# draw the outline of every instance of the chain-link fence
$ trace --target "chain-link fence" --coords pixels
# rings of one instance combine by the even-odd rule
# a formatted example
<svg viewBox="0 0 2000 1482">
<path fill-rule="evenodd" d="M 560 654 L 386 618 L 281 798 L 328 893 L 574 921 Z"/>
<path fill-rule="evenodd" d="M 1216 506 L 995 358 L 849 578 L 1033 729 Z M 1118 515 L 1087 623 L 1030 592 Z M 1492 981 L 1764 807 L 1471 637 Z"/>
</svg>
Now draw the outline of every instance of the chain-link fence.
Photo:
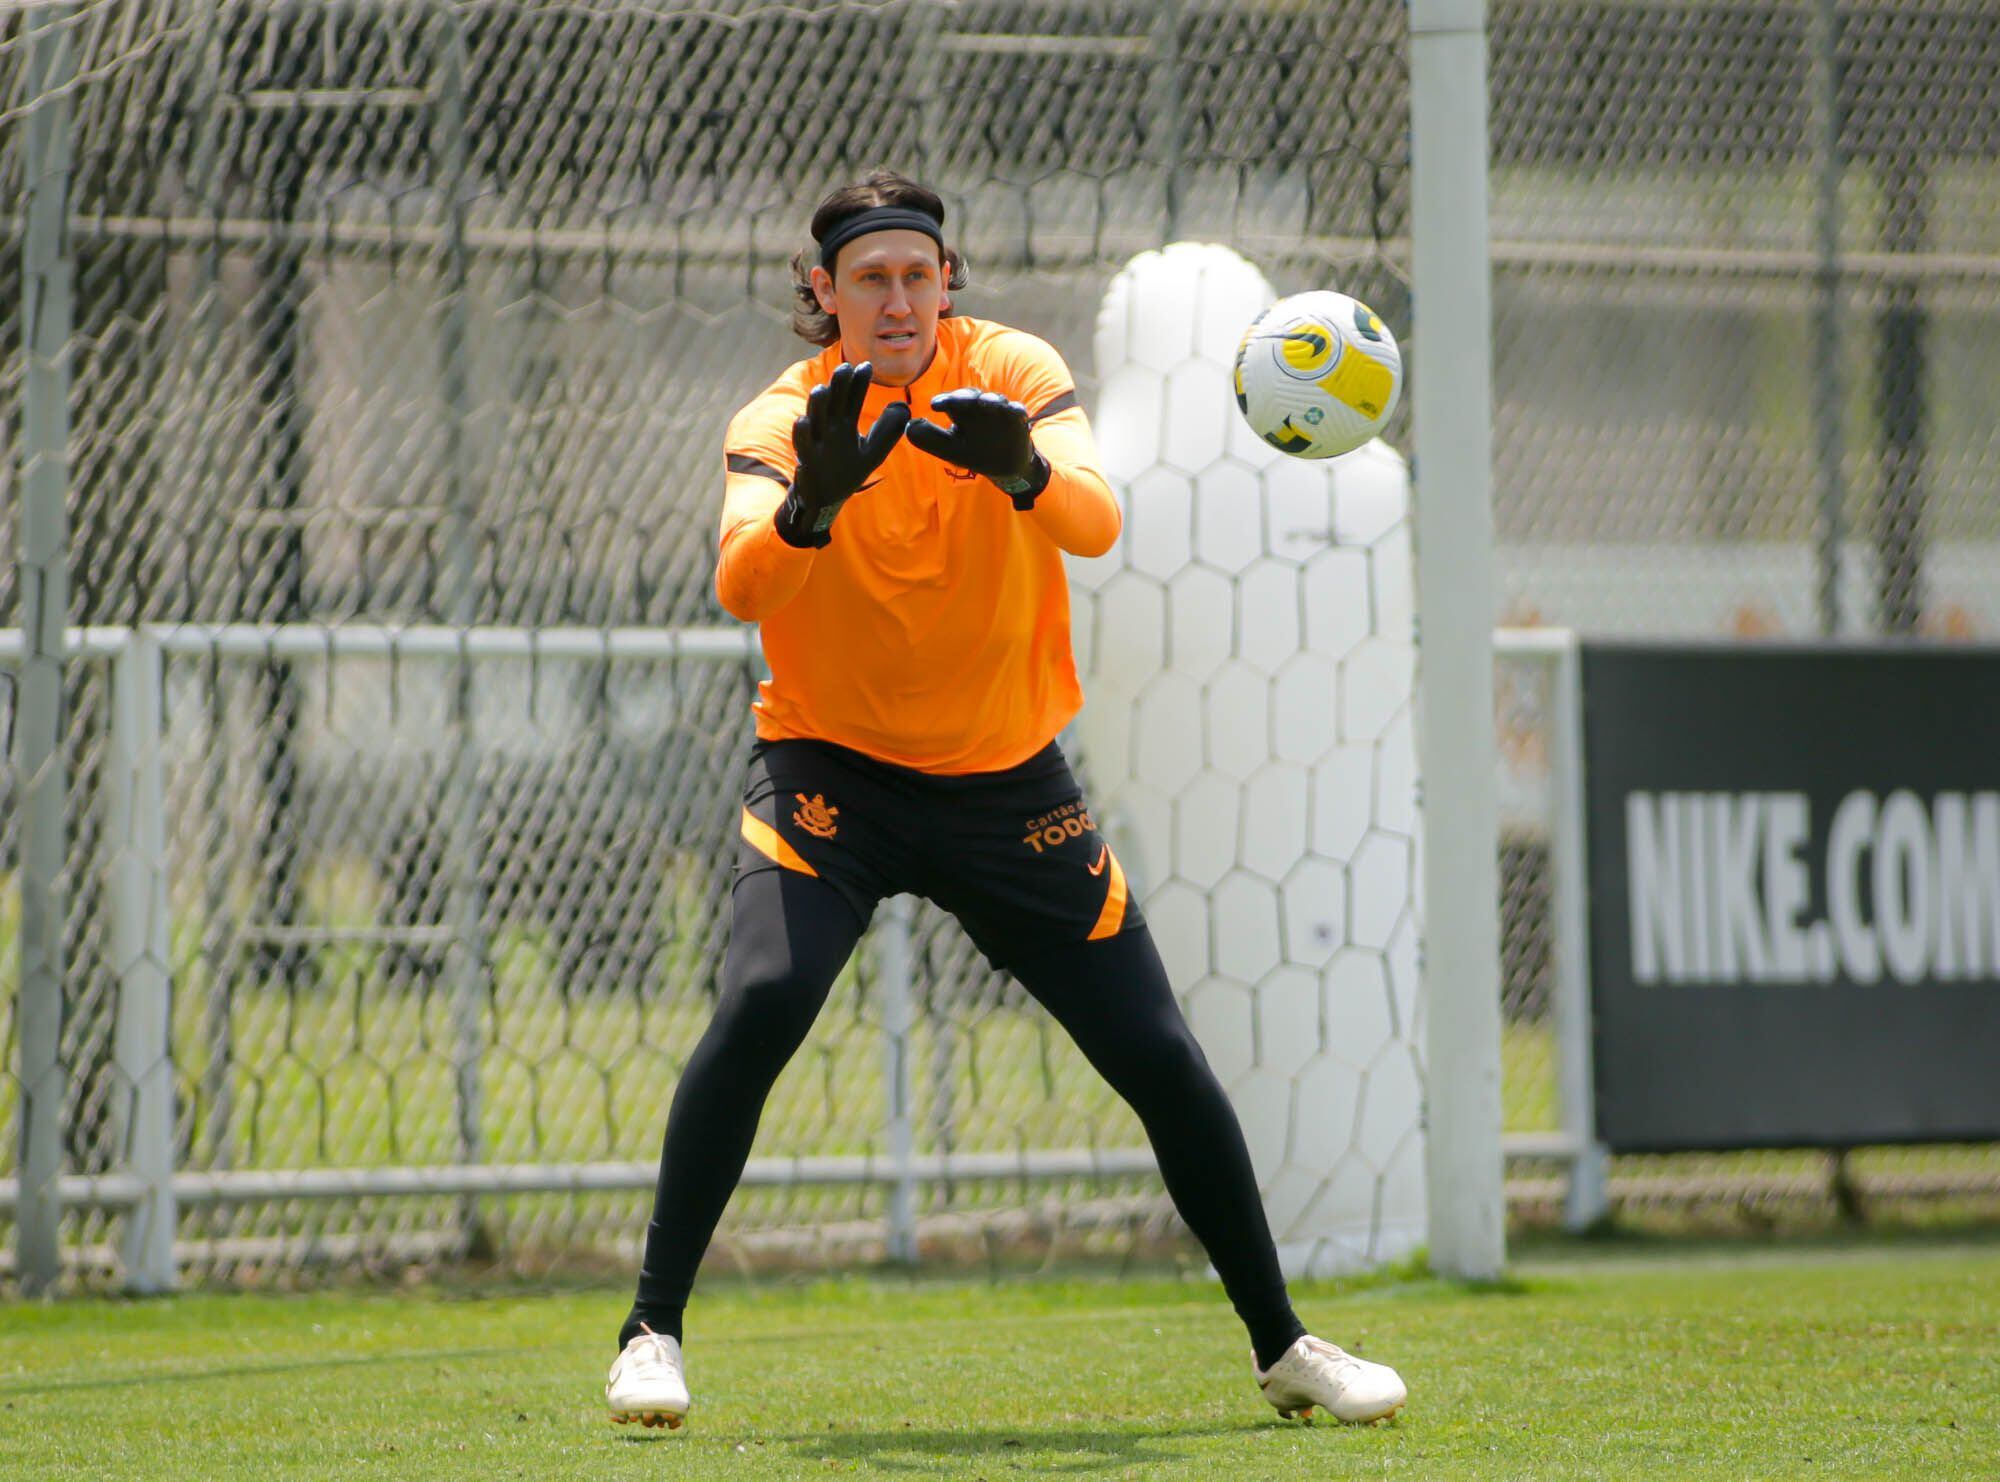
<svg viewBox="0 0 2000 1482">
<path fill-rule="evenodd" d="M 2000 439 L 1994 414 L 2000 343 L 2000 13 L 1982 5 L 1910 3 L 1584 4 L 1550 1 L 1490 7 L 1496 375 L 1495 489 L 1502 624 L 1556 625 L 1595 635 L 1738 637 L 1891 634 L 1945 639 L 2000 636 Z M 1498 676 L 1503 782 L 1503 960 L 1510 1129 L 1554 1128 L 1559 1120 L 1548 1011 L 1554 968 L 1551 920 L 1548 666 L 1503 662 Z M 1831 1158 L 1810 1153 L 1613 1160 L 1613 1205 L 1672 1218 L 1719 1207 L 1761 1221 L 1787 1201 L 1851 1209 L 1905 1194 L 1994 1196 L 2000 1166 L 1991 1149 L 1883 1150 Z M 1560 1185 L 1516 1167 L 1515 1203 L 1555 1204 Z"/>
<path fill-rule="evenodd" d="M 1407 121 L 1402 9 L 1123 4 L 51 5 L 8 14 L 0 44 L 11 133 L 3 175 L 17 230 L 5 291 L 45 295 L 8 357 L 7 410 L 26 467 L 61 480 L 67 539 L 8 547 L 0 606 L 35 607 L 28 584 L 67 578 L 71 622 L 161 625 L 167 942 L 182 1261 L 207 1274 L 484 1249 L 631 1249 L 667 1093 L 706 1013 L 724 929 L 731 792 L 747 738 L 751 661 L 567 654 L 554 632 L 632 630 L 668 645 L 723 620 L 710 595 L 722 421 L 801 349 L 786 331 L 790 264 L 812 204 L 835 181 L 888 161 L 938 184 L 975 280 L 961 307 L 1050 337 L 1093 391 L 1089 328 L 1112 272 L 1133 252 L 1184 236 L 1232 241 L 1284 284 L 1340 281 L 1407 323 L 1400 259 Z M 1164 1228 L 1165 1209 L 1131 1117 L 948 922 L 920 911 L 903 973 L 866 951 L 774 1097 L 725 1250 L 877 1249 L 911 1187 L 878 1176 L 897 1154 L 959 1159 L 922 1187 L 926 1239 L 1077 1236 L 1128 1250 Z M 21 797 L 61 780 L 63 942 L 23 953 L 24 973 L 61 982 L 60 1040 L 10 1020 L 18 1079 L 55 1067 L 117 1113 L 64 1116 L 63 1147 L 12 1172 L 100 1180 L 71 1192 L 120 1199 L 139 1088 L 119 1045 L 129 994 L 97 883 L 134 851 L 92 834 L 111 731 L 73 706 L 55 751 L 15 747 Z M 109 1214 L 73 1199 L 60 1242 L 98 1267 L 123 1259 Z M 477 1164 L 487 1177 L 390 1198 L 381 1170 Z M 526 652 L 473 655 L 385 636 L 411 623 L 479 645 L 505 625 Z M 582 1192 L 534 1192 L 522 1166 L 578 1168 Z M 337 1189 L 251 1175 L 360 1169 L 372 1178 Z M 15 712 L 25 735 L 43 724 L 27 655 Z M 112 683 L 77 659 L 63 669 L 79 697 Z M 9 862 L 36 852 L 27 829 L 9 839 Z"/>
<path fill-rule="evenodd" d="M 1095 410 L 1091 327 L 1108 282 L 1133 253 L 1181 238 L 1230 243 L 1283 290 L 1335 284 L 1409 325 L 1406 16 L 1397 0 L 1126 3 L 352 3 L 85 0 L 0 14 L 0 299 L 0 391 L 18 521 L 0 527 L 0 612 L 31 634 L 60 624 L 255 624 L 328 634 L 321 653 L 190 643 L 164 660 L 178 1157 L 196 1170 L 650 1158 L 667 1087 L 705 1012 L 723 924 L 722 840 L 748 722 L 749 659 L 337 652 L 333 635 L 387 624 L 683 632 L 721 622 L 711 591 L 720 426 L 789 359 L 789 260 L 827 187 L 886 161 L 938 184 L 975 277 L 962 307 L 1042 333 L 1066 354 Z M 1969 4 L 1543 3 L 1490 6 L 1500 620 L 1629 633 L 1991 632 L 2000 624 L 1993 399 L 2000 279 L 2000 17 Z M 13 1157 L 21 1082 L 67 1066 L 63 1169 L 90 1176 L 118 1162 L 117 950 L 104 893 L 108 660 L 51 660 L 47 644 L 22 659 L 5 699 L 13 768 L 0 775 L 0 930 L 9 940 L 1 1132 Z M 1137 1145 L 1136 1127 L 946 923 L 922 912 L 902 1070 L 884 1068 L 884 1007 L 864 956 L 771 1106 L 759 1156 L 848 1156 L 884 1145 L 886 1106 L 931 1150 Z M 182 1231 L 219 1275 L 272 1261 L 614 1245 L 640 1229 L 644 1197 L 628 1191 L 204 1205 Z M 1509 1127 L 1552 1124 L 1545 820 L 1519 807 L 1503 839 Z M 925 1188 L 933 1230 L 1088 1228 L 1126 1245 L 1159 1226 L 1160 1200 L 1142 1173 Z M 731 1214 L 734 1251 L 878 1238 L 891 1184 L 755 1188 Z M 61 1024 L 22 1021 L 20 985 L 35 973 L 61 982 Z M 53 879 L 59 932 L 22 920 L 19 901 Z M 65 1246 L 103 1247 L 108 1216 L 72 1213 Z M 447 1046 L 480 1035 L 480 1084 L 462 1082 Z M 1503 727 L 1503 743 L 1532 753 L 1534 725 Z"/>
<path fill-rule="evenodd" d="M 1492 9 L 1497 496 L 1505 619 L 1630 634 L 1996 633 L 2000 625 L 2000 504 L 1993 497 L 2000 262 L 2000 101 L 1990 83 L 2000 55 L 2000 18 L 1988 6 L 1920 3 L 1577 4 L 1554 2 Z"/>
</svg>

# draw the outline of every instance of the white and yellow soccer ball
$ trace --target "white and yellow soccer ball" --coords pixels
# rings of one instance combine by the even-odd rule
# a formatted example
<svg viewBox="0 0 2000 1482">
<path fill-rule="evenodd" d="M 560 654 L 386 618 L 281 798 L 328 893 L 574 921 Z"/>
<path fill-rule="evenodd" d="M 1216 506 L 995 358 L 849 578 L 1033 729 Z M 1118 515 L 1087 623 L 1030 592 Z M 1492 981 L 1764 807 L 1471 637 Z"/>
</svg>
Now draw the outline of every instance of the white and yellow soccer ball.
<svg viewBox="0 0 2000 1482">
<path fill-rule="evenodd" d="M 1320 289 L 1280 299 L 1257 318 L 1246 331 L 1235 355 L 1233 382 L 1236 402 L 1250 426 L 1263 440 L 1287 454 L 1308 459 L 1327 459 L 1357 449 L 1379 434 L 1395 410 L 1403 377 L 1401 354 L 1394 336 L 1373 309 L 1346 294 Z"/>
</svg>

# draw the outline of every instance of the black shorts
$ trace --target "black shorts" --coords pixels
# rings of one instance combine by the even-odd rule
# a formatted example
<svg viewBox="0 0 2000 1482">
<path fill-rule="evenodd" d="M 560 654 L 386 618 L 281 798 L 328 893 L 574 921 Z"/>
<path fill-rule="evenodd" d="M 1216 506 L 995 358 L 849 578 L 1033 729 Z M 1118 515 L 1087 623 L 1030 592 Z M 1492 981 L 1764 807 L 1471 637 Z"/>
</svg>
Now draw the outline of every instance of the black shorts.
<svg viewBox="0 0 2000 1482">
<path fill-rule="evenodd" d="M 1050 948 L 1113 936 L 1144 925 L 1119 862 L 1101 836 L 1056 742 L 1017 766 L 998 772 L 940 776 L 896 766 L 830 743 L 810 740 L 758 741 L 753 747 L 743 802 L 736 875 L 782 867 L 818 877 L 833 885 L 865 925 L 880 899 L 903 892 L 926 897 L 955 916 L 988 959 L 1003 969 Z"/>
</svg>

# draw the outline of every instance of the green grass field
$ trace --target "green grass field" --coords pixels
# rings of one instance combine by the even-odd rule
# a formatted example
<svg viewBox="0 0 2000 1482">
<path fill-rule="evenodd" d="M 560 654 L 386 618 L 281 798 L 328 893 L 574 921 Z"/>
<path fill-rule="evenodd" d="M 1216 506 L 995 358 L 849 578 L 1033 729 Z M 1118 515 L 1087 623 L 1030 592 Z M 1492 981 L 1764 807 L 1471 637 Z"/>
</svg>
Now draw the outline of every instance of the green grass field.
<svg viewBox="0 0 2000 1482">
<path fill-rule="evenodd" d="M 680 1434 L 610 1426 L 602 1416 L 601 1381 L 624 1290 L 430 1289 L 16 1306 L 0 1311 L 0 1474 L 10 1478 L 317 1477 L 919 1476 L 1663 1478 L 1990 1477 L 2000 1459 L 2000 1232 L 1719 1245 L 1654 1242 L 1529 1247 L 1508 1283 L 1482 1290 L 1408 1276 L 1301 1287 L 1299 1307 L 1312 1327 L 1404 1370 L 1412 1405 L 1395 1423 L 1366 1429 L 1279 1422 L 1248 1380 L 1242 1334 L 1212 1285 L 1152 1278 L 917 1282 L 882 1276 L 758 1288 L 715 1284 L 690 1315 L 690 1364 L 698 1411 Z"/>
</svg>

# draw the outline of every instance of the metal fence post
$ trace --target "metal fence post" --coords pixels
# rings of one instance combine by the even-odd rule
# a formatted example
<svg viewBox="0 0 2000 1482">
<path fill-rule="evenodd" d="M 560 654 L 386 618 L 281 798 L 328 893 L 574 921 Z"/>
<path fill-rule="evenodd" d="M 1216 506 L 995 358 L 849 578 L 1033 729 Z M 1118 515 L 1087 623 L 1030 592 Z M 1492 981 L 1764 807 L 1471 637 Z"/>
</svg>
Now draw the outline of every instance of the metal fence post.
<svg viewBox="0 0 2000 1482">
<path fill-rule="evenodd" d="M 916 109 L 914 145 L 923 181 L 935 182 L 946 156 L 951 135 L 944 122 L 948 112 L 946 89 L 947 60 L 944 52 L 945 30 L 950 15 L 944 6 L 926 2 L 907 11 L 903 22 L 904 56 Z"/>
<path fill-rule="evenodd" d="M 928 1016 L 931 1039 L 928 1091 L 930 1098 L 929 1123 L 932 1146 L 940 1159 L 949 1159 L 958 1144 L 955 1082 L 957 1039 L 956 1025 L 948 1006 L 939 1006 L 937 989 L 934 985 L 931 1011 Z M 955 1202 L 956 1188 L 952 1178 L 944 1177 L 934 1186 L 933 1205 L 948 1208 Z"/>
<path fill-rule="evenodd" d="M 230 726 L 224 675 L 218 654 L 202 654 L 205 739 L 200 769 L 199 850 L 202 899 L 200 958 L 204 982 L 200 1036 L 205 1065 L 193 1099 L 205 1114 L 190 1121 L 188 1160 L 210 1169 L 229 1167 L 234 1157 L 232 1130 L 235 1112 L 235 995 L 238 960 L 238 922 L 231 889 L 235 849 L 230 839 Z M 211 230 L 200 248 L 191 254 L 195 364 L 216 364 L 222 353 L 225 306 L 222 285 L 224 194 L 221 184 L 220 85 L 224 65 L 219 0 L 209 0 L 204 8 L 195 100 L 190 112 L 196 130 L 188 186 Z M 199 398 L 190 431 L 195 442 L 190 461 L 196 487 L 213 487 L 227 476 L 219 471 L 225 417 L 213 398 Z M 210 1227 L 222 1233 L 233 1227 L 239 1211 L 226 1207 L 216 1212 Z M 195 1145 L 194 1126 L 201 1127 L 199 1147 Z"/>
<path fill-rule="evenodd" d="M 178 1218 L 172 1186 L 175 1138 L 170 1023 L 171 992 L 162 735 L 164 724 L 164 657 L 156 636 L 141 626 L 114 661 L 108 782 L 113 964 L 119 987 L 113 1057 L 118 1070 L 118 1142 L 127 1170 L 145 1185 L 145 1198 L 126 1216 L 119 1244 L 128 1290 L 147 1293 L 170 1291 L 177 1284 L 173 1248 Z"/>
<path fill-rule="evenodd" d="M 1147 128 L 1150 135 L 1149 154 L 1160 170 L 1163 212 L 1162 245 L 1176 241 L 1180 235 L 1181 173 L 1184 144 L 1181 47 L 1185 0 L 1156 0 L 1150 36 L 1150 78 L 1147 96 Z"/>
<path fill-rule="evenodd" d="M 1587 1229 L 1608 1212 L 1606 1151 L 1594 1136 L 1594 1074 L 1591 1050 L 1587 913 L 1587 865 L 1585 837 L 1580 645 L 1575 634 L 1568 634 L 1557 655 L 1552 678 L 1553 731 L 1551 760 L 1554 813 L 1552 860 L 1556 957 L 1555 1000 L 1559 1095 L 1562 1123 L 1572 1148 L 1564 1224 L 1573 1231 Z"/>
<path fill-rule="evenodd" d="M 1818 0 L 1812 26 L 1812 105 L 1815 149 L 1818 156 L 1815 211 L 1817 258 L 1815 285 L 1812 413 L 1819 488 L 1817 606 L 1820 634 L 1835 637 L 1842 631 L 1841 580 L 1844 563 L 1845 519 L 1843 396 L 1840 360 L 1841 340 L 1840 188 L 1844 171 L 1838 52 L 1840 24 L 1837 0 Z"/>
<path fill-rule="evenodd" d="M 911 1031 L 914 1017 L 911 989 L 913 907 L 909 895 L 897 895 L 886 903 L 876 941 L 881 998 L 886 1099 L 886 1128 L 895 1177 L 889 1196 L 887 1254 L 891 1261 L 912 1265 L 917 1259 L 914 1127 L 911 1088 Z"/>
<path fill-rule="evenodd" d="M 466 44 L 462 16 L 454 9 L 444 17 L 432 149 L 441 200 L 444 280 L 439 335 L 445 498 L 444 551 L 439 596 L 440 616 L 464 636 L 477 621 L 476 558 L 477 493 L 466 467 L 465 431 L 470 397 L 467 332 L 469 280 L 466 235 Z M 467 1166 L 484 1161 L 482 1062 L 488 962 L 479 844 L 479 788 L 474 685 L 470 656 L 462 649 L 453 665 L 449 771 L 444 799 L 449 951 L 459 1156 Z M 486 1240 L 476 1196 L 466 1197 L 459 1215 L 468 1250 L 478 1251 Z"/>
<path fill-rule="evenodd" d="M 67 232 L 72 160 L 70 91 L 75 71 L 70 8 L 50 6 L 27 11 L 26 93 L 36 98 L 23 125 L 27 199 L 22 242 L 22 354 L 18 565 L 24 650 L 18 684 L 15 761 L 20 810 L 20 1186 L 16 1222 L 21 1289 L 30 1296 L 50 1292 L 60 1279 L 60 1205 L 65 1085 L 61 1055 L 67 906 L 69 774 L 63 734 L 69 605 L 69 350 L 73 309 L 73 266 Z"/>
</svg>

